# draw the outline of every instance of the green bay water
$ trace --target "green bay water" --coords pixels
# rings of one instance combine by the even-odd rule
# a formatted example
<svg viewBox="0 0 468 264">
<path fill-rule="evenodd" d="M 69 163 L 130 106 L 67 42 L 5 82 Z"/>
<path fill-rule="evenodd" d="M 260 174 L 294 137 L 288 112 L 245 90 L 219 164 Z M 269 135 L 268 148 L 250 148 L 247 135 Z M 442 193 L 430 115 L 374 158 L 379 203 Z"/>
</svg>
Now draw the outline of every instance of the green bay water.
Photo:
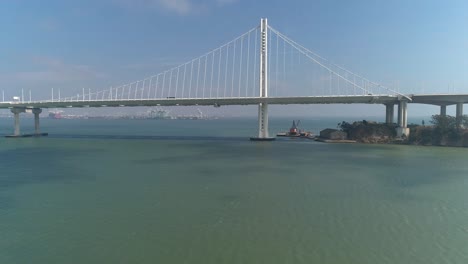
<svg viewBox="0 0 468 264">
<path fill-rule="evenodd" d="M 45 138 L 0 139 L 0 263 L 217 263 L 461 263 L 468 263 L 468 149 L 388 145 L 326 144 L 305 140 L 279 140 L 275 142 L 249 142 L 248 137 L 255 134 L 256 119 L 184 120 L 43 120 L 41 127 L 51 135 Z M 316 132 L 323 127 L 335 127 L 339 120 L 325 119 L 303 120 L 303 126 Z M 271 132 L 275 133 L 289 128 L 291 119 L 271 119 Z M 0 134 L 11 133 L 13 120 L 4 118 L 0 123 Z M 23 131 L 31 131 L 32 119 L 21 119 Z"/>
</svg>

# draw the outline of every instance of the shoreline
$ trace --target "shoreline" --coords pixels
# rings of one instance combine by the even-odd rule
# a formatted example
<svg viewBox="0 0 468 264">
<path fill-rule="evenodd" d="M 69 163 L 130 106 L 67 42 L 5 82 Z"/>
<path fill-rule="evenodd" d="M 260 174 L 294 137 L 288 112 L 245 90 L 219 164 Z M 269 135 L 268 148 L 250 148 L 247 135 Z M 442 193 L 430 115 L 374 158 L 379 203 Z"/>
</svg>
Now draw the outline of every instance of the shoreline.
<svg viewBox="0 0 468 264">
<path fill-rule="evenodd" d="M 347 140 L 349 139 L 340 140 L 328 139 L 324 138 L 316 137 L 314 140 L 318 142 L 327 143 L 360 143 L 355 140 Z"/>
</svg>

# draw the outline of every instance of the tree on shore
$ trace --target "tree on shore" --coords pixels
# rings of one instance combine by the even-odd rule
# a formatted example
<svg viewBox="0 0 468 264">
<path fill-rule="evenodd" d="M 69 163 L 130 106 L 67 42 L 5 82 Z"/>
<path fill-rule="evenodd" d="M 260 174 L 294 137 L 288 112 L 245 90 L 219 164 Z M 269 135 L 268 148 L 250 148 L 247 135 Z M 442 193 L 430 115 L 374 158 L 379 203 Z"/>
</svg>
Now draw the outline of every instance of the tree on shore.
<svg viewBox="0 0 468 264">
<path fill-rule="evenodd" d="M 353 124 L 349 123 L 345 121 L 341 121 L 343 122 L 338 123 L 337 127 L 343 131 L 347 133 L 348 133 L 354 128 Z"/>
<path fill-rule="evenodd" d="M 458 130 L 464 127 L 468 127 L 468 116 L 466 115 L 462 115 L 464 116 L 458 118 L 448 115 L 432 115 L 430 123 L 431 122 L 434 126 L 435 128 L 439 128 L 445 131 L 455 129 L 453 130 Z"/>
<path fill-rule="evenodd" d="M 468 116 L 465 115 L 461 117 L 457 118 L 453 116 L 445 115 L 433 115 L 430 122 L 433 124 L 433 136 L 435 141 L 439 143 L 447 139 L 452 140 L 452 141 L 457 140 L 461 137 L 464 127 L 468 127 Z"/>
</svg>

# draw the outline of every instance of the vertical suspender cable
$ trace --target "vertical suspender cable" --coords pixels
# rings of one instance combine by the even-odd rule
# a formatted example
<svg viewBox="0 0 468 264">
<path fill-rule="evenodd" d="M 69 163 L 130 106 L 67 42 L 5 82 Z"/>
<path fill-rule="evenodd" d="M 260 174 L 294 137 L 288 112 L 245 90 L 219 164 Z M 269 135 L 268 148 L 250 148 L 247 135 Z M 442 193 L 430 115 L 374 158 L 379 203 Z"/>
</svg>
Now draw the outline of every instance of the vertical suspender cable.
<svg viewBox="0 0 468 264">
<path fill-rule="evenodd" d="M 222 52 L 222 48 L 220 48 L 219 53 L 218 70 L 218 76 L 217 85 L 216 98 L 220 97 L 219 96 L 220 77 L 221 72 L 221 68 Z"/>
<path fill-rule="evenodd" d="M 207 65 L 208 55 L 206 55 L 205 58 L 204 73 L 204 77 L 202 94 L 202 98 L 205 98 L 206 82 L 207 69 Z"/>
<path fill-rule="evenodd" d="M 139 80 L 136 84 L 134 95 L 134 98 L 132 99 L 136 100 L 137 96 L 138 89 L 138 85 L 140 81 Z"/>
<path fill-rule="evenodd" d="M 353 75 L 353 85 L 354 95 L 356 95 L 356 79 L 355 81 L 356 77 L 357 76 Z"/>
<path fill-rule="evenodd" d="M 151 76 L 149 84 L 148 92 L 147 95 L 147 99 L 150 99 L 150 95 L 152 86 L 152 81 L 154 77 L 155 76 Z"/>
<path fill-rule="evenodd" d="M 172 95 L 171 93 L 172 89 L 173 69 L 170 70 L 169 84 L 168 88 L 167 97 L 173 96 Z"/>
<path fill-rule="evenodd" d="M 293 73 L 294 57 L 293 55 L 294 53 L 293 47 L 291 44 L 290 46 L 290 68 L 289 66 L 290 73 Z"/>
<path fill-rule="evenodd" d="M 184 98 L 185 85 L 186 79 L 186 72 L 187 68 L 186 70 L 187 63 L 185 64 L 184 65 L 184 69 L 183 80 L 182 89 L 182 93 L 181 97 Z"/>
<path fill-rule="evenodd" d="M 128 91 L 128 98 L 126 99 L 130 100 L 132 91 L 133 83 L 130 84 L 130 89 Z"/>
<path fill-rule="evenodd" d="M 154 95 L 154 99 L 158 98 L 157 97 L 157 94 L 159 82 L 159 78 L 160 74 L 158 74 L 156 80 L 155 90 Z"/>
<path fill-rule="evenodd" d="M 276 37 L 276 62 L 275 69 L 276 67 L 275 80 L 275 96 L 278 96 L 278 73 L 279 55 L 279 38 L 277 34 Z"/>
<path fill-rule="evenodd" d="M 191 66 L 190 80 L 189 87 L 189 93 L 187 98 L 190 98 L 191 94 L 192 83 L 193 75 L 193 65 L 194 61 L 192 59 Z"/>
<path fill-rule="evenodd" d="M 130 99 L 131 90 L 132 86 L 132 84 L 133 83 L 129 84 L 129 89 L 127 101 L 128 100 Z"/>
<path fill-rule="evenodd" d="M 337 79 L 338 86 L 337 91 L 338 89 L 338 95 L 342 94 L 341 93 L 340 80 L 339 76 Z"/>
<path fill-rule="evenodd" d="M 131 91 L 132 83 L 129 83 L 128 86 L 127 97 L 127 101 L 130 97 Z"/>
<path fill-rule="evenodd" d="M 365 86 L 365 82 L 364 79 L 361 79 L 362 87 L 364 87 L 364 93 L 366 88 Z"/>
<path fill-rule="evenodd" d="M 202 58 L 199 58 L 198 61 L 197 77 L 197 83 L 196 87 L 195 98 L 198 98 L 199 81 L 200 75 L 201 59 Z"/>
<path fill-rule="evenodd" d="M 212 98 L 213 80 L 214 68 L 215 52 L 216 51 L 213 51 L 212 56 L 211 74 L 210 89 L 209 98 Z"/>
<path fill-rule="evenodd" d="M 231 92 L 230 97 L 233 97 L 234 82 L 235 68 L 236 56 L 235 58 L 236 54 L 236 41 L 234 41 L 233 59 L 232 68 L 232 75 Z"/>
<path fill-rule="evenodd" d="M 248 38 L 247 43 L 248 41 L 247 50 L 247 56 L 246 75 L 245 92 L 245 96 L 248 97 L 248 88 L 247 88 L 249 84 L 249 73 L 250 55 L 250 42 L 251 42 L 250 38 L 251 32 L 248 34 Z"/>
<path fill-rule="evenodd" d="M 239 77 L 238 84 L 239 82 L 238 89 L 238 97 L 240 97 L 241 84 L 242 74 L 242 67 L 243 51 L 243 47 L 244 37 L 241 37 L 241 45 L 240 52 L 239 69 Z"/>
<path fill-rule="evenodd" d="M 226 97 L 227 85 L 227 75 L 228 67 L 229 51 L 229 43 L 227 46 L 226 52 L 226 56 L 225 73 L 224 79 L 225 83 L 224 88 L 224 92 L 223 97 Z"/>
<path fill-rule="evenodd" d="M 286 83 L 286 41 L 283 39 L 282 38 L 283 42 L 283 83 Z"/>
<path fill-rule="evenodd" d="M 167 71 L 165 71 L 163 75 L 163 80 L 161 90 L 161 99 L 164 98 L 165 83 L 166 75 Z"/>
<path fill-rule="evenodd" d="M 176 85 L 175 92 L 174 96 L 177 97 L 178 85 L 179 81 L 179 77 L 180 67 L 177 68 L 176 81 Z"/>
</svg>

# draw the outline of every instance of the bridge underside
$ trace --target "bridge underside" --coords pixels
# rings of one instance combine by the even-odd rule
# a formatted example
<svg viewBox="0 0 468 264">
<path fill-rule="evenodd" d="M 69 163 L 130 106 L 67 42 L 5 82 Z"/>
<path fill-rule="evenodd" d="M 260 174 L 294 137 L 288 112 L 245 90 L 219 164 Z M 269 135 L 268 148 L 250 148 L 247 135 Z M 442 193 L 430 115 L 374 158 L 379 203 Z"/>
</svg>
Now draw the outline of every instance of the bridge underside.
<svg viewBox="0 0 468 264">
<path fill-rule="evenodd" d="M 463 104 L 468 103 L 468 94 L 441 94 L 439 95 L 411 95 L 412 101 L 411 103 L 427 104 L 441 106 L 454 105 L 462 103 Z"/>
</svg>

